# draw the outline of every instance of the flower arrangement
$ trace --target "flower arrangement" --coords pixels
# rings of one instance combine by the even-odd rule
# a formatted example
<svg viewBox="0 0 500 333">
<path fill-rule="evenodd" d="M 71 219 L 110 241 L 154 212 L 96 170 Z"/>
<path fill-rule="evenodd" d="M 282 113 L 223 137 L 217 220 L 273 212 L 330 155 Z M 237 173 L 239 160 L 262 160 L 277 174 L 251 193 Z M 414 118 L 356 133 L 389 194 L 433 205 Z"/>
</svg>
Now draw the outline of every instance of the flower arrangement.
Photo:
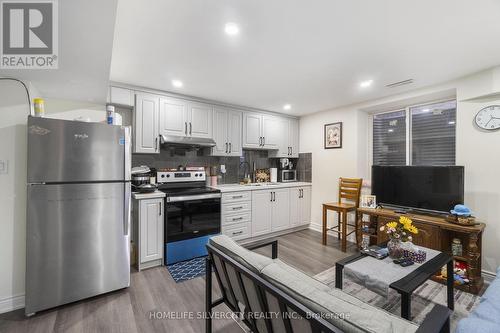
<svg viewBox="0 0 500 333">
<path fill-rule="evenodd" d="M 391 240 L 399 240 L 403 242 L 412 241 L 412 235 L 418 234 L 418 228 L 414 226 L 412 220 L 407 217 L 401 216 L 397 222 L 396 221 L 390 222 L 380 228 L 381 232 L 385 230 Z"/>
</svg>

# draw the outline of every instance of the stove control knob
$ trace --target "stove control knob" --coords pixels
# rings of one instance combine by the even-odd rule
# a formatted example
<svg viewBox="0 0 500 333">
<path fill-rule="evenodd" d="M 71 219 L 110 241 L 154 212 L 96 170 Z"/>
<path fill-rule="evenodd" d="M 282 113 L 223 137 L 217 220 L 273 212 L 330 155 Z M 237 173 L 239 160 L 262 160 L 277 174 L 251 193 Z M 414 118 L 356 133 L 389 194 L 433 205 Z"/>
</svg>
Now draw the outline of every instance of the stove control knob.
<svg viewBox="0 0 500 333">
<path fill-rule="evenodd" d="M 166 177 L 169 178 L 170 176 L 170 174 L 167 174 Z"/>
<path fill-rule="evenodd" d="M 195 174 L 195 177 L 198 177 L 199 175 L 200 174 Z"/>
<path fill-rule="evenodd" d="M 164 178 L 166 176 L 162 174 L 161 177 L 162 178 Z"/>
</svg>

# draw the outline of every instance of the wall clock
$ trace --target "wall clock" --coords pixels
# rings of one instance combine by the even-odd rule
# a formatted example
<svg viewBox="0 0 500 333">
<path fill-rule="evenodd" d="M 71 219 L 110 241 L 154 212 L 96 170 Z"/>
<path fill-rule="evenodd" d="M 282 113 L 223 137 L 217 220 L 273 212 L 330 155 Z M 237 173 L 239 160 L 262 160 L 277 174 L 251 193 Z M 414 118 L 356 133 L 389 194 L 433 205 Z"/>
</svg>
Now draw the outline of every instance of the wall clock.
<svg viewBox="0 0 500 333">
<path fill-rule="evenodd" d="M 478 127 L 487 130 L 496 130 L 500 129 L 500 105 L 492 105 L 486 107 L 482 109 L 476 114 L 475 118 L 475 122 Z"/>
</svg>

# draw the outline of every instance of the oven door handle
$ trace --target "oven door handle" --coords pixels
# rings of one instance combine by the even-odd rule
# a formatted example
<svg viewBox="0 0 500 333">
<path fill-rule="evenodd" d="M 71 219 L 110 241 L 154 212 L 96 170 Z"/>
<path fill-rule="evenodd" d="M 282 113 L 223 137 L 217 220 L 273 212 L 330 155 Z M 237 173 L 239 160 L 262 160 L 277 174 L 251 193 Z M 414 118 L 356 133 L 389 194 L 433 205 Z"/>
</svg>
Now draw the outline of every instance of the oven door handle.
<svg viewBox="0 0 500 333">
<path fill-rule="evenodd" d="M 215 193 L 211 194 L 205 194 L 195 195 L 179 196 L 175 196 L 167 197 L 166 200 L 168 202 L 173 202 L 190 201 L 197 200 L 210 199 L 221 198 L 221 193 Z"/>
</svg>

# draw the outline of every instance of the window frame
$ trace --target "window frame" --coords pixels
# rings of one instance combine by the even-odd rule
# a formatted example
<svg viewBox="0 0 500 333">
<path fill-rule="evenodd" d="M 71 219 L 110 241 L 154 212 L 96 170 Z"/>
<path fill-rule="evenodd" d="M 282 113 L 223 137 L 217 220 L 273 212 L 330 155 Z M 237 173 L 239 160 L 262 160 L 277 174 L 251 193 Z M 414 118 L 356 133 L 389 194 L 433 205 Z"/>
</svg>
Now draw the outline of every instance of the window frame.
<svg viewBox="0 0 500 333">
<path fill-rule="evenodd" d="M 457 102 L 456 98 L 447 97 L 449 98 L 446 98 L 423 102 L 390 109 L 385 111 L 371 113 L 369 119 L 369 139 L 368 137 L 369 145 L 369 156 L 368 160 L 370 169 L 373 164 L 373 126 L 374 116 L 384 114 L 405 111 L 406 138 L 406 166 L 412 166 L 412 144 L 411 140 L 412 136 L 412 128 L 411 113 L 410 109 L 416 107 L 421 107 L 434 104 L 453 101 Z M 456 145 L 455 147 L 455 166 L 456 164 Z M 457 120 L 455 123 L 455 131 L 457 124 Z M 457 108 L 455 108 L 455 112 L 457 112 Z M 456 137 L 456 131 L 455 133 L 455 139 Z"/>
</svg>

